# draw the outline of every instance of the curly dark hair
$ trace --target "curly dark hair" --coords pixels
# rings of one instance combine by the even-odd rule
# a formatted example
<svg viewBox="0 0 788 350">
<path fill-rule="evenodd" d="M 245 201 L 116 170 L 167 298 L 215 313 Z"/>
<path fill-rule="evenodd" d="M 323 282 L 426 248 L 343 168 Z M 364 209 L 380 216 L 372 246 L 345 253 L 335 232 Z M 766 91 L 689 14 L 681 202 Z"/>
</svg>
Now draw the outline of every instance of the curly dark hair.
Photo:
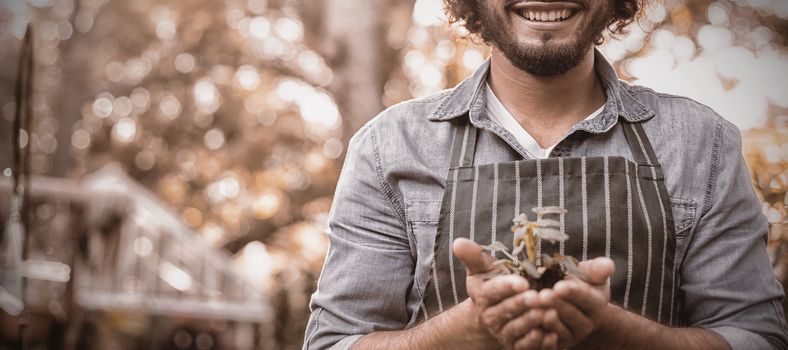
<svg viewBox="0 0 788 350">
<path fill-rule="evenodd" d="M 450 23 L 463 22 L 464 27 L 473 35 L 480 36 L 484 34 L 483 26 L 477 10 L 477 2 L 481 0 L 444 0 L 445 9 Z M 607 27 L 611 34 L 616 35 L 624 34 L 626 26 L 639 18 L 648 0 L 612 0 L 614 3 L 613 13 L 606 27 Z M 480 37 L 485 41 L 489 41 L 488 38 Z"/>
</svg>

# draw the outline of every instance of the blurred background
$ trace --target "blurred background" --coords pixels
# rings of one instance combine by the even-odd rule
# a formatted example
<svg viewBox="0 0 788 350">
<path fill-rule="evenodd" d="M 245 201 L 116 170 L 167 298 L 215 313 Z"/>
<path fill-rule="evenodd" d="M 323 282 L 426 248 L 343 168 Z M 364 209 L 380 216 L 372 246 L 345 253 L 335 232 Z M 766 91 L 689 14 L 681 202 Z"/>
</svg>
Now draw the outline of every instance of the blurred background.
<svg viewBox="0 0 788 350">
<path fill-rule="evenodd" d="M 456 85 L 487 57 L 489 48 L 469 41 L 460 25 L 447 25 L 441 0 L 134 0 L 9 0 L 0 3 L 0 231 L 3 235 L 0 306 L 0 349 L 17 349 L 24 342 L 28 349 L 300 349 L 308 313 L 308 300 L 315 287 L 327 247 L 326 218 L 347 142 L 354 131 L 387 106 Z M 688 96 L 708 105 L 743 130 L 745 156 L 770 226 L 769 249 L 778 279 L 788 283 L 786 212 L 788 177 L 788 0 L 669 1 L 650 6 L 624 37 L 608 38 L 601 50 L 625 80 L 661 91 Z M 17 140 L 29 157 L 20 170 L 14 164 L 15 89 L 26 24 L 33 29 L 34 68 L 29 123 Z M 14 176 L 27 173 L 24 196 L 14 188 Z M 22 258 L 12 253 L 20 245 L 25 247 Z M 24 293 L 27 307 L 22 311 L 20 295 Z"/>
</svg>

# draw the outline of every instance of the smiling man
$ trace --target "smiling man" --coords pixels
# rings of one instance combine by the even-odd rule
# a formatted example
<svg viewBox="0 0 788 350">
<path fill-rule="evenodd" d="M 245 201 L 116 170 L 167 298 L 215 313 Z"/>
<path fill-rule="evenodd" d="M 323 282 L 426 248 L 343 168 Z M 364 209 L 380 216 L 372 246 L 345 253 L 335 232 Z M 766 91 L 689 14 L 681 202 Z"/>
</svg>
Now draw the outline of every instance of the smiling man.
<svg viewBox="0 0 788 350">
<path fill-rule="evenodd" d="M 788 337 L 781 305 L 782 289 L 774 278 L 765 249 L 767 225 L 741 155 L 741 136 L 735 127 L 708 108 L 687 98 L 668 95 L 621 82 L 596 48 L 605 29 L 617 33 L 642 10 L 643 0 L 578 0 L 572 1 L 446 0 L 451 20 L 459 21 L 492 47 L 491 58 L 459 86 L 432 96 L 399 104 L 378 115 L 352 138 L 329 220 L 330 247 L 312 306 L 303 349 L 574 349 L 788 349 Z M 567 278 L 538 292 L 519 276 L 507 275 L 485 280 L 482 275 L 494 269 L 493 258 L 480 247 L 500 240 L 511 248 L 513 217 L 546 205 L 566 208 L 557 220 L 570 239 L 562 244 L 540 244 L 539 254 L 562 253 L 580 258 L 584 279 Z"/>
</svg>

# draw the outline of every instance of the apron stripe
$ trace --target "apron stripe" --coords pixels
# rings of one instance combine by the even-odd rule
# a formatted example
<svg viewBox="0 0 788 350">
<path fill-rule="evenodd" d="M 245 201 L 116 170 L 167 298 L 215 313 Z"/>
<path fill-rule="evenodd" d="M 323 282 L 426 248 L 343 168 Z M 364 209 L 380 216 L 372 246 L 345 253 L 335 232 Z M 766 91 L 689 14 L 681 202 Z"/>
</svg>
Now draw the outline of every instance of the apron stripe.
<svg viewBox="0 0 788 350">
<path fill-rule="evenodd" d="M 635 177 L 639 199 L 643 212 L 643 216 L 645 220 L 648 237 L 647 249 L 647 257 L 645 281 L 644 286 L 643 299 L 641 311 L 641 316 L 645 316 L 649 291 L 649 285 L 651 277 L 653 241 L 653 231 L 649 212 L 644 199 L 643 192 L 640 182 L 640 177 L 637 173 Z"/>
<path fill-rule="evenodd" d="M 641 136 L 638 131 L 638 127 L 637 129 L 633 124 L 628 124 L 630 128 L 631 128 L 635 135 L 642 152 L 645 157 L 646 160 L 649 165 L 653 164 L 652 160 L 642 140 Z"/>
<path fill-rule="evenodd" d="M 659 189 L 658 182 L 654 180 L 655 191 L 657 194 L 661 215 L 663 231 L 663 241 L 661 263 L 661 274 L 659 292 L 659 297 L 657 318 L 657 322 L 661 322 L 662 310 L 663 306 L 664 290 L 666 259 L 668 243 L 668 234 L 669 236 L 665 207 L 662 196 Z M 651 168 L 653 178 L 656 178 L 656 171 L 654 167 Z"/>
<path fill-rule="evenodd" d="M 629 165 L 629 163 L 625 163 L 626 183 L 627 205 L 627 256 L 627 274 L 625 292 L 623 302 L 623 308 L 627 309 L 629 302 L 629 296 L 631 288 L 632 275 L 633 271 L 633 215 L 632 192 Z"/>
<path fill-rule="evenodd" d="M 498 200 L 498 182 L 499 170 L 498 163 L 493 163 L 493 194 L 492 201 L 491 230 L 491 244 L 497 241 L 497 222 Z M 497 257 L 496 256 L 495 252 L 492 253 L 493 257 Z"/>
<path fill-rule="evenodd" d="M 537 207 L 543 207 L 543 190 L 542 167 L 542 159 L 536 159 L 537 179 Z M 537 246 L 536 250 L 537 260 L 537 266 L 541 265 L 542 245 L 541 240 L 537 240 Z"/>
<path fill-rule="evenodd" d="M 452 246 L 454 239 L 456 213 L 456 208 L 457 186 L 459 170 L 455 170 L 453 179 L 455 185 L 452 187 L 449 217 L 449 240 L 450 244 L 448 248 L 449 249 L 448 253 L 449 265 L 450 279 L 452 287 L 452 292 L 454 299 L 456 305 L 460 302 L 457 294 L 454 258 Z M 468 130 L 466 127 L 466 137 Z"/>
<path fill-rule="evenodd" d="M 559 171 L 559 207 L 565 208 L 565 188 L 564 167 L 563 158 L 559 157 L 558 159 Z M 560 214 L 560 230 L 563 234 L 565 231 L 565 214 Z M 559 253 L 564 256 L 565 248 L 565 242 L 561 240 L 559 247 Z"/>
<path fill-rule="evenodd" d="M 604 160 L 604 175 L 605 207 L 606 232 L 605 247 L 605 256 L 610 258 L 611 254 L 611 237 L 612 235 L 611 210 L 610 181 L 609 158 L 605 155 Z"/>
<path fill-rule="evenodd" d="M 646 158 L 649 162 L 649 164 L 657 164 L 658 160 L 656 155 L 650 142 L 642 140 L 647 138 L 643 125 L 639 124 L 633 124 L 634 130 L 642 150 L 643 150 L 646 155 Z"/>
<path fill-rule="evenodd" d="M 457 164 L 460 166 L 464 166 L 465 164 L 464 163 L 467 150 L 468 137 L 470 128 L 470 123 L 466 123 L 464 131 L 463 140 L 461 151 Z"/>
<path fill-rule="evenodd" d="M 443 304 L 440 291 L 439 282 L 437 274 L 436 257 L 434 253 L 433 252 L 432 263 L 433 282 L 435 289 L 436 293 L 439 312 L 440 313 L 444 312 Z M 451 249 L 450 246 L 449 249 Z"/>
<path fill-rule="evenodd" d="M 671 274 L 671 288 L 670 307 L 670 311 L 668 325 L 673 327 L 674 323 L 673 318 L 674 313 L 674 309 L 677 308 L 677 304 L 675 302 L 675 293 L 676 289 L 675 285 L 676 281 L 676 270 L 677 270 L 676 266 L 673 266 Z"/>
<path fill-rule="evenodd" d="M 450 280 L 452 288 L 452 294 L 455 304 L 459 304 L 459 299 L 456 286 L 456 279 L 454 259 L 453 250 L 451 246 L 454 240 L 454 232 L 455 230 L 457 186 L 458 181 L 459 171 L 455 169 L 453 180 L 454 185 L 452 186 L 451 193 L 449 217 L 449 238 L 448 257 Z M 466 123 L 463 134 L 463 138 L 462 145 L 458 161 L 458 166 L 463 166 L 465 161 L 465 157 L 467 149 L 468 137 L 471 127 L 470 123 Z"/>
<path fill-rule="evenodd" d="M 520 174 L 520 162 L 514 163 L 515 179 L 515 198 L 514 203 L 515 207 L 514 212 L 514 217 L 518 216 L 521 212 L 520 206 L 521 196 L 520 181 L 521 183 Z"/>
<path fill-rule="evenodd" d="M 456 194 L 459 171 L 455 171 L 453 181 L 451 192 L 449 219 L 450 223 L 448 228 L 449 232 L 448 258 L 451 286 L 452 284 L 452 292 L 455 302 L 458 303 L 458 297 L 457 293 L 453 251 L 451 245 L 454 239 L 456 200 Z M 459 156 L 453 163 L 460 167 L 464 165 L 468 142 L 468 137 L 471 127 L 470 123 L 466 123 L 463 130 L 463 136 Z M 432 260 L 433 277 L 439 308 L 439 312 L 443 312 L 443 305 L 440 293 L 439 280 L 437 273 L 437 265 L 436 263 L 437 257 L 434 251 Z"/>
<path fill-rule="evenodd" d="M 606 230 L 605 237 L 605 256 L 611 259 L 611 247 L 612 225 L 611 210 L 610 181 L 609 160 L 609 156 L 603 157 L 604 194 L 605 226 Z M 611 284 L 611 278 L 608 278 L 607 283 L 609 288 Z"/>
<path fill-rule="evenodd" d="M 476 242 L 475 237 L 476 207 L 479 175 L 479 170 L 478 166 L 474 166 L 474 170 L 473 185 L 471 203 L 469 229 L 469 239 L 474 242 Z"/>
<path fill-rule="evenodd" d="M 584 156 L 581 160 L 581 190 L 582 212 L 582 227 L 583 231 L 582 246 L 582 256 L 581 260 L 586 261 L 588 258 L 588 236 L 589 232 L 588 211 L 588 204 L 587 181 L 587 161 Z M 607 202 L 606 205 L 607 208 Z"/>
</svg>

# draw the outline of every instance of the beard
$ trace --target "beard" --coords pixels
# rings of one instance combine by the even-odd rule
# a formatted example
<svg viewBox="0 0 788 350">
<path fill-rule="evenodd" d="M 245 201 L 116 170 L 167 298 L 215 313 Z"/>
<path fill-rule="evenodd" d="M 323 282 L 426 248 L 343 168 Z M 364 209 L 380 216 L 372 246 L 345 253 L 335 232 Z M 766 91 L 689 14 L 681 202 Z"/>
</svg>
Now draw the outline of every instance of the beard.
<svg viewBox="0 0 788 350">
<path fill-rule="evenodd" d="M 517 36 L 510 27 L 508 18 L 500 18 L 496 11 L 484 5 L 485 1 L 477 1 L 477 10 L 481 24 L 480 36 L 483 40 L 493 45 L 516 67 L 528 73 L 536 76 L 547 77 L 562 75 L 579 64 L 585 56 L 589 49 L 599 41 L 612 13 L 611 9 L 605 9 L 602 14 L 595 14 L 587 13 L 586 16 L 591 18 L 591 22 L 583 28 L 579 28 L 573 39 L 565 43 L 556 42 L 550 32 L 542 34 L 538 44 L 519 42 Z"/>
</svg>

